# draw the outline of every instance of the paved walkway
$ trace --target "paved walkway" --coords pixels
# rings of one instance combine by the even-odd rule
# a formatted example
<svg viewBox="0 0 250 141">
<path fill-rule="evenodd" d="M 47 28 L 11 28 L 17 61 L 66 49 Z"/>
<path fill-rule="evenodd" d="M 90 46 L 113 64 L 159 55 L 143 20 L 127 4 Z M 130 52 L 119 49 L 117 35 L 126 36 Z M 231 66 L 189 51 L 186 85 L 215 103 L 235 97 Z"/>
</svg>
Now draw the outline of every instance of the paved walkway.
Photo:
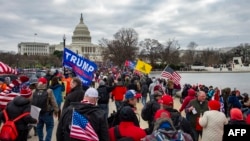
<svg viewBox="0 0 250 141">
<path fill-rule="evenodd" d="M 55 124 L 54 128 L 53 133 L 52 141 L 56 141 L 56 132 L 58 121 L 59 120 L 55 119 Z M 181 105 L 179 101 L 179 98 L 175 98 L 174 101 L 174 108 L 178 110 Z M 140 127 L 142 128 L 146 128 L 148 127 L 147 122 L 145 122 L 140 116 Z M 32 138 L 30 139 L 27 140 L 29 141 L 38 141 L 38 137 L 37 136 L 33 136 L 34 134 L 33 129 L 30 133 L 31 136 L 32 134 Z M 141 103 L 142 102 L 138 103 L 137 104 L 137 111 L 139 115 L 140 115 L 142 107 L 143 107 Z M 109 108 L 110 106 L 110 114 L 114 109 L 115 111 L 115 103 L 110 101 Z M 45 130 L 44 133 L 46 133 Z"/>
</svg>

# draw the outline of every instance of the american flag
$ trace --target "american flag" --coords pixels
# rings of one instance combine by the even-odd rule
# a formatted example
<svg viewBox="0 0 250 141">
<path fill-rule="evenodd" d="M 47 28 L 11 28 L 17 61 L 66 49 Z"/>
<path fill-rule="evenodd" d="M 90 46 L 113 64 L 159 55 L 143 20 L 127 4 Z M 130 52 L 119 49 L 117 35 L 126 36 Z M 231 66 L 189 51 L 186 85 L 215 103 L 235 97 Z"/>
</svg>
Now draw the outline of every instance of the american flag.
<svg viewBox="0 0 250 141">
<path fill-rule="evenodd" d="M 168 66 L 162 71 L 161 76 L 162 77 L 166 77 L 164 78 L 172 79 L 175 84 L 178 85 L 180 82 L 181 76 L 175 71 L 170 67 Z"/>
<path fill-rule="evenodd" d="M 70 137 L 76 139 L 82 140 L 95 141 L 99 141 L 98 135 L 95 132 L 93 128 L 90 124 L 86 117 L 85 116 L 80 114 L 74 110 L 73 109 L 72 121 L 70 133 Z"/>
<path fill-rule="evenodd" d="M 4 63 L 0 61 L 0 74 L 17 74 L 17 73 L 16 69 L 11 68 L 11 67 Z"/>
</svg>

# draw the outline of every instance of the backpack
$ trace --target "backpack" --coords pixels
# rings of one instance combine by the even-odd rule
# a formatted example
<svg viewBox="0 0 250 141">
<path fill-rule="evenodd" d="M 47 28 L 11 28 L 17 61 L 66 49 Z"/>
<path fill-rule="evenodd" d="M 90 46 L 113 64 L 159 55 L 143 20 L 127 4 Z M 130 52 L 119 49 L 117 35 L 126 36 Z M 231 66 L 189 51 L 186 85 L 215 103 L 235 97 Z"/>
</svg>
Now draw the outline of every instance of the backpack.
<svg viewBox="0 0 250 141">
<path fill-rule="evenodd" d="M 150 102 L 146 104 L 143 108 L 141 112 L 141 116 L 143 120 L 147 121 L 151 120 L 154 115 L 153 116 L 152 108 L 154 103 L 152 102 Z"/>
<path fill-rule="evenodd" d="M 40 114 L 42 114 L 46 112 L 47 112 L 48 102 L 48 94 L 47 89 L 36 89 L 33 95 L 32 104 L 33 105 L 38 107 L 41 108 Z"/>
<path fill-rule="evenodd" d="M 109 102 L 109 98 L 110 98 L 108 91 L 107 93 L 107 88 L 105 87 L 101 87 L 97 88 L 97 89 L 99 97 L 98 102 L 99 103 L 105 103 L 105 104 Z"/>
<path fill-rule="evenodd" d="M 143 141 L 193 141 L 192 137 L 189 134 L 185 133 L 181 130 L 168 130 L 158 129 L 154 131 L 151 135 L 147 135 L 146 137 L 141 140 Z"/>
<path fill-rule="evenodd" d="M 133 138 L 131 137 L 122 137 L 119 130 L 118 126 L 117 124 L 114 128 L 114 133 L 116 140 L 117 141 L 133 141 Z"/>
<path fill-rule="evenodd" d="M 114 113 L 110 113 L 112 114 L 108 117 L 107 121 L 108 119 L 108 124 L 109 128 L 114 127 L 114 126 L 119 124 L 120 123 L 119 114 L 119 109 L 118 112 L 114 111 L 112 112 Z"/>
<path fill-rule="evenodd" d="M 181 123 L 183 119 L 183 116 L 182 118 L 181 113 L 177 112 L 170 112 L 171 116 L 171 119 L 173 122 L 174 127 L 178 130 L 181 129 Z"/>
<path fill-rule="evenodd" d="M 6 109 L 4 109 L 3 112 L 6 122 L 3 125 L 0 132 L 0 140 L 3 141 L 12 141 L 16 140 L 16 139 L 18 136 L 18 132 L 16 128 L 15 122 L 24 117 L 30 114 L 29 112 L 26 112 L 20 115 L 14 119 L 12 120 L 10 120 L 7 114 Z"/>
</svg>

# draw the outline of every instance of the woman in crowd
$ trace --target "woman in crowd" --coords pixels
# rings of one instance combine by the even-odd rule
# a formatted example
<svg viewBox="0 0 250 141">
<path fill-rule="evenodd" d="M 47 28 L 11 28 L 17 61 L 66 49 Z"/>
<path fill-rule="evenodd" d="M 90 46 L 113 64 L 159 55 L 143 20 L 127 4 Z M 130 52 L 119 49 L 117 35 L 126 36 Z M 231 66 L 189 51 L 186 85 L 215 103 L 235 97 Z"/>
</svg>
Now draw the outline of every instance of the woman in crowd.
<svg viewBox="0 0 250 141">
<path fill-rule="evenodd" d="M 219 111 L 220 107 L 220 102 L 216 100 L 210 100 L 208 103 L 209 111 L 204 112 L 204 114 L 199 120 L 200 125 L 203 127 L 202 137 L 202 141 L 221 141 L 223 136 L 224 125 L 228 123 L 228 121 L 224 113 L 223 113 Z"/>
<path fill-rule="evenodd" d="M 53 91 L 53 93 L 55 97 L 59 110 L 58 115 L 58 119 L 60 119 L 61 111 L 61 106 L 63 95 L 62 97 L 63 92 L 65 89 L 64 83 L 61 83 L 60 85 L 59 78 L 56 76 L 54 76 L 51 81 L 50 89 L 54 90 Z"/>
</svg>

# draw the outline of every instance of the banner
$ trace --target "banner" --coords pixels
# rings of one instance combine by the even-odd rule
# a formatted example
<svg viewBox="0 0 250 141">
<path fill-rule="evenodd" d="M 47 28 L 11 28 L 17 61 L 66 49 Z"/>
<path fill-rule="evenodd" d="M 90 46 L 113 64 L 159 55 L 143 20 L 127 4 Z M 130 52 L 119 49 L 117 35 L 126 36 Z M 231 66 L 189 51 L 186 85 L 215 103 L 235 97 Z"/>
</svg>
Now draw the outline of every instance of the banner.
<svg viewBox="0 0 250 141">
<path fill-rule="evenodd" d="M 148 74 L 151 72 L 152 66 L 149 64 L 148 64 L 145 62 L 138 60 L 135 67 L 135 70 L 137 70 L 143 73 Z"/>
<path fill-rule="evenodd" d="M 126 60 L 124 65 L 125 67 L 129 67 L 130 69 L 134 69 L 136 65 L 137 64 L 133 61 Z"/>
<path fill-rule="evenodd" d="M 75 73 L 81 80 L 83 84 L 84 85 L 89 86 L 91 83 L 94 76 L 94 73 L 97 69 L 97 65 L 93 62 L 87 59 L 80 56 L 67 48 L 64 48 L 63 65 L 72 69 Z"/>
</svg>

